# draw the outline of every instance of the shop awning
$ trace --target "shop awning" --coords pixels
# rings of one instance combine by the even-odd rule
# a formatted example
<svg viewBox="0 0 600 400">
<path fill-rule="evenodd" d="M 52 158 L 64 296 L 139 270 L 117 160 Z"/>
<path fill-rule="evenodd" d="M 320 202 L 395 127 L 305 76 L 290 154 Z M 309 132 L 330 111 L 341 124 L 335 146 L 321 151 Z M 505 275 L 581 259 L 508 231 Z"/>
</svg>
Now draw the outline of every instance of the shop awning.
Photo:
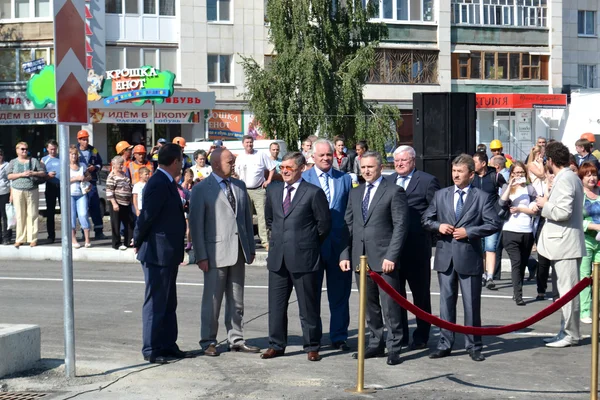
<svg viewBox="0 0 600 400">
<path fill-rule="evenodd" d="M 513 93 L 495 93 L 491 94 L 481 93 L 476 93 L 476 108 L 479 109 L 563 109 L 567 107 L 567 94 L 535 94 Z"/>
</svg>

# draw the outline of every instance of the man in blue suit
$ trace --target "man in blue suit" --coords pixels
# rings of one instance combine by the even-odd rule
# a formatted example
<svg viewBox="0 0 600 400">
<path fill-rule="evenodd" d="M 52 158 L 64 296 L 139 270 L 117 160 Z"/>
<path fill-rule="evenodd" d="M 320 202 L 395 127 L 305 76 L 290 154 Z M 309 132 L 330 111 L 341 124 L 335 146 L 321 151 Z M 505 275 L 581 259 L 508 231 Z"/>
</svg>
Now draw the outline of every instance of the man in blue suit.
<svg viewBox="0 0 600 400">
<path fill-rule="evenodd" d="M 142 352 L 145 360 L 151 363 L 166 364 L 170 358 L 184 358 L 191 355 L 180 350 L 176 344 L 178 333 L 176 311 L 177 306 L 176 285 L 179 264 L 183 261 L 186 225 L 182 202 L 174 179 L 181 173 L 183 159 L 181 148 L 176 144 L 165 144 L 158 152 L 158 168 L 145 187 L 143 197 L 144 207 L 138 219 L 134 234 L 134 245 L 138 260 L 142 263 L 146 287 L 142 318 L 143 322 L 143 345 Z"/>
<path fill-rule="evenodd" d="M 339 257 L 348 239 L 348 228 L 344 218 L 349 195 L 352 185 L 350 176 L 333 168 L 333 162 L 334 146 L 329 140 L 319 139 L 313 145 L 313 156 L 315 163 L 314 167 L 303 173 L 302 178 L 306 181 L 324 190 L 328 201 L 331 217 L 331 231 L 321 248 L 321 258 L 324 264 L 327 275 L 327 292 L 330 311 L 330 339 L 334 348 L 349 352 L 350 348 L 347 343 L 349 322 L 350 318 L 349 311 L 349 301 L 352 283 L 352 271 L 342 271 L 339 267 Z"/>
</svg>

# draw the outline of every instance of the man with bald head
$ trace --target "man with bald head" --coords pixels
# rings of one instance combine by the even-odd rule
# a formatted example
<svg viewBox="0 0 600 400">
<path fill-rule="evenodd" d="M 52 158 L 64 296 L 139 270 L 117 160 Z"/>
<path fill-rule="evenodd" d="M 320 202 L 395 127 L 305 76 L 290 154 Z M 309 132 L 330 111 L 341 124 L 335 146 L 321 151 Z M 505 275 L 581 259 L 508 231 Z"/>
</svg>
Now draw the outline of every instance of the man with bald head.
<svg viewBox="0 0 600 400">
<path fill-rule="evenodd" d="M 243 327 L 245 264 L 252 264 L 255 257 L 255 246 L 253 230 L 252 212 L 246 187 L 243 181 L 233 178 L 235 159 L 231 151 L 218 147 L 211 155 L 212 174 L 194 186 L 190 203 L 189 224 L 195 258 L 199 267 L 204 273 L 204 286 L 201 311 L 201 338 L 200 343 L 206 356 L 218 356 L 217 342 L 218 320 L 224 293 L 226 298 L 225 313 L 225 324 L 228 330 L 227 335 L 230 350 L 253 353 L 260 352 L 259 348 L 246 344 L 243 335 Z"/>
</svg>

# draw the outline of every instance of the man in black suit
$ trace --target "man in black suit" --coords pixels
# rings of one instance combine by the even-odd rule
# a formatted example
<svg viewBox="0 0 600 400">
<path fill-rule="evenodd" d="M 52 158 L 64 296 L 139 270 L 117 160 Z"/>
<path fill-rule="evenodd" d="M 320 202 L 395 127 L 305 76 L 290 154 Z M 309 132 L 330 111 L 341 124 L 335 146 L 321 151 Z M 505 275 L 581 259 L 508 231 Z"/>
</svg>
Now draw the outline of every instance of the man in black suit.
<svg viewBox="0 0 600 400">
<path fill-rule="evenodd" d="M 292 289 L 296 289 L 304 344 L 304 349 L 308 354 L 308 361 L 317 361 L 321 359 L 319 352 L 322 329 L 320 314 L 322 263 L 319 249 L 331 230 L 331 218 L 327 198 L 322 189 L 303 180 L 301 176 L 307 161 L 299 151 L 285 154 L 280 167 L 284 183 L 276 182 L 267 187 L 265 210 L 266 225 L 271 231 L 268 254 L 267 267 L 269 271 L 268 296 L 269 318 L 269 347 L 261 356 L 264 360 L 283 355 L 287 344 L 287 308 Z"/>
<path fill-rule="evenodd" d="M 440 188 L 437 178 L 425 172 L 415 169 L 415 150 L 409 146 L 400 146 L 394 152 L 394 159 L 395 173 L 389 176 L 390 181 L 405 189 L 408 203 L 408 235 L 401 255 L 399 272 L 400 274 L 401 294 L 406 297 L 406 281 L 409 286 L 416 306 L 431 314 L 430 284 L 431 278 L 431 234 L 423 229 L 421 223 L 421 217 L 429 205 L 434 195 Z M 431 324 L 427 322 L 417 318 L 417 327 L 413 334 L 413 340 L 410 346 L 411 350 L 427 348 Z M 403 340 L 408 344 L 409 331 L 407 314 L 406 310 L 402 309 Z"/>
<path fill-rule="evenodd" d="M 177 306 L 176 285 L 179 264 L 183 261 L 186 225 L 182 202 L 177 189 L 175 178 L 180 174 L 182 166 L 182 149 L 176 144 L 165 144 L 158 152 L 158 169 L 149 180 L 144 189 L 143 198 L 144 207 L 138 219 L 134 234 L 134 245 L 138 260 L 142 263 L 146 287 L 142 318 L 143 322 L 143 358 L 151 363 L 166 364 L 170 358 L 183 358 L 191 355 L 180 350 L 176 343 L 178 333 L 176 311 Z"/>
<path fill-rule="evenodd" d="M 483 264 L 483 251 L 481 238 L 499 231 L 500 225 L 492 197 L 483 191 L 471 186 L 475 171 L 475 163 L 470 155 L 462 154 L 454 159 L 452 166 L 452 177 L 455 185 L 442 189 L 436 193 L 430 205 L 423 215 L 422 222 L 424 228 L 432 232 L 439 232 L 441 236 L 436 245 L 434 268 L 438 273 L 440 292 L 440 319 L 456 323 L 456 305 L 458 297 L 458 285 L 460 284 L 465 317 L 464 325 L 477 327 L 482 325 L 480 316 Z M 450 356 L 455 336 L 453 332 L 442 329 L 436 351 L 428 356 L 433 359 Z M 481 354 L 482 346 L 481 336 L 465 335 L 465 347 L 473 361 L 482 361 L 486 358 Z"/>
<path fill-rule="evenodd" d="M 399 266 L 401 254 L 408 230 L 408 208 L 405 190 L 382 177 L 382 158 L 378 152 L 365 152 L 360 159 L 361 173 L 366 182 L 350 192 L 345 219 L 349 229 L 350 237 L 348 244 L 340 256 L 340 268 L 345 272 L 360 264 L 360 256 L 367 255 L 369 268 L 379 274 L 397 291 L 401 292 Z M 396 365 L 401 363 L 400 354 L 403 336 L 401 320 L 401 308 L 389 295 L 379 290 L 377 284 L 368 277 L 367 282 L 367 324 L 370 330 L 370 337 L 365 354 L 365 358 L 379 357 L 384 355 L 384 317 L 387 330 L 386 344 L 388 351 L 387 365 Z"/>
</svg>

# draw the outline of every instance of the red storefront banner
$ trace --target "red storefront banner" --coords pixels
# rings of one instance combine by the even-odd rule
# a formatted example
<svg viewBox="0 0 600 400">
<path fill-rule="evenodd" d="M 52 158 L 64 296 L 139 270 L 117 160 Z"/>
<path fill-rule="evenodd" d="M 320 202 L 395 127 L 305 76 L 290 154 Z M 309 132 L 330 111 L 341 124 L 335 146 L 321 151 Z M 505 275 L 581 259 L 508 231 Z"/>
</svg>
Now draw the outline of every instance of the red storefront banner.
<svg viewBox="0 0 600 400">
<path fill-rule="evenodd" d="M 528 94 L 506 93 L 499 93 L 497 94 L 476 94 L 476 108 L 479 109 L 562 109 L 567 107 L 567 94 Z"/>
</svg>

